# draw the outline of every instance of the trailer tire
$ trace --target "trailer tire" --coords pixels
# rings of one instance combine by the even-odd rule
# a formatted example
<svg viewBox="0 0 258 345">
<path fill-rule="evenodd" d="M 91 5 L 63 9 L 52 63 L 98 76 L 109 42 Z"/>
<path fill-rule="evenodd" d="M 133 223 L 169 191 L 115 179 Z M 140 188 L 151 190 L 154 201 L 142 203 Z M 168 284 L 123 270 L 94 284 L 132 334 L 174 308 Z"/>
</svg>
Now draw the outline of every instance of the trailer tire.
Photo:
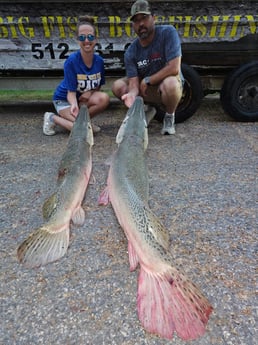
<svg viewBox="0 0 258 345">
<path fill-rule="evenodd" d="M 200 105 L 202 99 L 204 95 L 200 76 L 192 67 L 182 62 L 182 72 L 185 80 L 184 84 L 183 95 L 175 113 L 175 123 L 179 123 L 184 121 L 191 117 L 196 111 Z M 165 110 L 161 108 L 157 108 L 157 112 L 155 118 L 157 121 L 162 122 L 165 114 Z"/>
<path fill-rule="evenodd" d="M 226 77 L 221 90 L 220 97 L 221 103 L 224 111 L 237 121 L 245 122 L 249 121 L 251 122 L 258 121 L 258 61 L 251 61 L 253 62 L 246 63 L 235 69 Z"/>
</svg>

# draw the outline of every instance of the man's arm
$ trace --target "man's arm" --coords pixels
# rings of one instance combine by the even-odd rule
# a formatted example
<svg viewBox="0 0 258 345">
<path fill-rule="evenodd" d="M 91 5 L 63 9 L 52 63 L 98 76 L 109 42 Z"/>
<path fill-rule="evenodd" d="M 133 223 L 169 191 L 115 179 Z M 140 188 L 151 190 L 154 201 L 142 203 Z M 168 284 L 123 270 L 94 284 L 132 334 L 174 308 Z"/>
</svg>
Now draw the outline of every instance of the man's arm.
<svg viewBox="0 0 258 345">
<path fill-rule="evenodd" d="M 128 79 L 128 93 L 124 94 L 121 98 L 124 102 L 127 107 L 130 108 L 133 103 L 134 103 L 135 99 L 139 94 L 139 78 L 137 77 L 133 77 Z"/>
</svg>

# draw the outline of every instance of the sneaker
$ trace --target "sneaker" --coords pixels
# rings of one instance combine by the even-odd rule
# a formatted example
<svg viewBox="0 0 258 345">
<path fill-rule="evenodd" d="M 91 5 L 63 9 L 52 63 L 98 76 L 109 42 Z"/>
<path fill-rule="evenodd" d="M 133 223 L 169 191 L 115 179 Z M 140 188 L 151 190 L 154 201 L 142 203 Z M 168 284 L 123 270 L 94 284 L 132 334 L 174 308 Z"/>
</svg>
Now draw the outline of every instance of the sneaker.
<svg viewBox="0 0 258 345">
<path fill-rule="evenodd" d="M 43 132 L 45 135 L 50 136 L 55 135 L 56 133 L 54 129 L 55 125 L 56 124 L 52 121 L 51 121 L 50 117 L 55 114 L 51 112 L 46 112 L 44 115 Z"/>
<path fill-rule="evenodd" d="M 168 134 L 168 135 L 175 134 L 174 119 L 174 115 L 172 116 L 165 115 L 163 121 L 163 127 L 161 131 L 162 136 L 163 135 Z"/>
<path fill-rule="evenodd" d="M 147 126 L 154 117 L 156 113 L 156 108 L 152 106 L 148 105 L 144 105 L 145 116 L 146 118 Z"/>
<path fill-rule="evenodd" d="M 97 133 L 101 131 L 101 128 L 98 126 L 92 123 L 92 125 L 91 123 L 93 133 Z"/>
</svg>

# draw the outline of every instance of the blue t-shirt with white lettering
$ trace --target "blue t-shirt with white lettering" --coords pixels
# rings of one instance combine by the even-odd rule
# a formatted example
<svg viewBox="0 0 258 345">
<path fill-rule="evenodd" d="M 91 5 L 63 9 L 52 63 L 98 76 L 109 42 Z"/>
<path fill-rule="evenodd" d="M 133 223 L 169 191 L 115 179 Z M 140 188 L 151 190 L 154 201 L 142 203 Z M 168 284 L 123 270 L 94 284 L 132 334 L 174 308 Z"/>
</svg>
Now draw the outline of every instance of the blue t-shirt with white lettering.
<svg viewBox="0 0 258 345">
<path fill-rule="evenodd" d="M 147 76 L 151 76 L 153 74 L 157 72 L 165 66 L 167 62 L 173 59 L 182 55 L 180 38 L 174 26 L 170 25 L 166 25 L 158 26 L 158 24 L 155 28 L 155 35 L 153 40 L 148 46 L 144 47 L 141 46 L 138 38 L 134 40 L 125 53 L 125 65 L 127 77 L 130 78 L 138 76 L 141 79 Z"/>
<path fill-rule="evenodd" d="M 53 100 L 67 100 L 67 95 L 68 91 L 75 92 L 77 93 L 77 98 L 79 98 L 82 93 L 89 90 L 93 90 L 104 84 L 105 84 L 104 66 L 104 62 L 102 57 L 94 53 L 92 65 L 89 69 L 83 61 L 80 50 L 71 54 L 65 62 L 64 65 L 64 78 L 61 83 L 57 87 L 53 96 Z"/>
</svg>

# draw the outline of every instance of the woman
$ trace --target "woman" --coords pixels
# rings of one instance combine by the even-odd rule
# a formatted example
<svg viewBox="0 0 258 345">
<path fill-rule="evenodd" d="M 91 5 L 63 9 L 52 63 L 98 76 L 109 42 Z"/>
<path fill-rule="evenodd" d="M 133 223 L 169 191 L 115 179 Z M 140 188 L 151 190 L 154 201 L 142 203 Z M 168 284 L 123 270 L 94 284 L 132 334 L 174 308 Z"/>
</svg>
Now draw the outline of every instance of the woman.
<svg viewBox="0 0 258 345">
<path fill-rule="evenodd" d="M 43 133 L 46 135 L 56 135 L 55 126 L 58 125 L 70 131 L 79 112 L 79 108 L 81 104 L 86 104 L 89 110 L 90 117 L 93 117 L 106 109 L 109 104 L 109 96 L 105 93 L 100 91 L 101 85 L 105 84 L 104 66 L 104 62 L 102 58 L 93 51 L 96 44 L 95 30 L 93 18 L 89 16 L 83 16 L 79 18 L 77 26 L 77 38 L 80 48 L 77 52 L 72 53 L 65 62 L 64 67 L 64 78 L 55 91 L 53 98 L 53 103 L 58 114 L 47 112 L 44 115 Z M 96 132 L 100 131 L 99 126 L 93 125 L 93 131 Z"/>
</svg>

